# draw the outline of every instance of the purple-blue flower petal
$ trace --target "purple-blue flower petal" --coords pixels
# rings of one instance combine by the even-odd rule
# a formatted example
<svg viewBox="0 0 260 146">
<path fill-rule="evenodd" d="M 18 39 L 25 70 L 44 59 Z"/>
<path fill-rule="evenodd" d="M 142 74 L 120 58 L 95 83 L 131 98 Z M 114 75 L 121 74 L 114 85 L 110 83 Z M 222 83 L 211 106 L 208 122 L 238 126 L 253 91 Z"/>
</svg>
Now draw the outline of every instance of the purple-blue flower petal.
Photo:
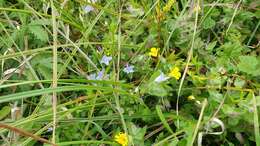
<svg viewBox="0 0 260 146">
<path fill-rule="evenodd" d="M 165 75 L 162 71 L 161 73 L 154 81 L 158 83 L 160 83 L 169 79 L 169 77 L 165 76 Z"/>
<path fill-rule="evenodd" d="M 91 5 L 87 5 L 84 7 L 84 11 L 87 13 L 88 13 L 94 10 L 94 9 Z"/>
<path fill-rule="evenodd" d="M 109 62 L 113 59 L 111 58 L 113 57 L 109 56 L 104 55 L 101 60 L 100 62 L 102 63 L 100 64 L 104 63 L 105 65 L 109 65 Z"/>
<path fill-rule="evenodd" d="M 128 73 L 133 73 L 134 71 L 134 66 L 132 65 L 129 66 L 128 64 L 123 70 L 125 73 L 130 74 Z"/>
</svg>

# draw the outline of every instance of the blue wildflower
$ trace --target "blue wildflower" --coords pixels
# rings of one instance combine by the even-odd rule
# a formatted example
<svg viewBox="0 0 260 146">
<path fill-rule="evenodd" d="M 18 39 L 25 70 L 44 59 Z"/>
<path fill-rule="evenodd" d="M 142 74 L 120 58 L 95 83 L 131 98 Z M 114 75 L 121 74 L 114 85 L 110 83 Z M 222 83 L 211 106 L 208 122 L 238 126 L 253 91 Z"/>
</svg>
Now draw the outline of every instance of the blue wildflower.
<svg viewBox="0 0 260 146">
<path fill-rule="evenodd" d="M 168 80 L 170 77 L 165 76 L 165 75 L 162 71 L 161 73 L 154 81 L 158 83 Z"/>
<path fill-rule="evenodd" d="M 96 79 L 96 80 L 100 80 L 103 79 L 105 71 L 103 68 L 102 71 L 98 72 Z"/>
<path fill-rule="evenodd" d="M 95 10 L 94 9 L 91 5 L 87 5 L 83 8 L 86 13 L 88 13 Z M 88 0 L 89 3 L 96 3 L 98 1 L 96 0 Z"/>
<path fill-rule="evenodd" d="M 94 9 L 91 5 L 87 5 L 84 7 L 84 11 L 87 13 L 88 13 L 94 10 Z"/>
<path fill-rule="evenodd" d="M 132 65 L 129 66 L 128 63 L 125 68 L 124 67 L 123 71 L 128 74 L 131 73 L 135 72 L 134 71 L 134 66 Z"/>
<path fill-rule="evenodd" d="M 47 130 L 47 132 L 52 132 L 53 130 L 53 128 L 52 127 L 48 127 Z"/>
<path fill-rule="evenodd" d="M 88 77 L 89 80 L 99 80 L 108 79 L 108 75 L 105 75 L 105 70 L 103 69 L 97 73 L 90 74 Z"/>
<path fill-rule="evenodd" d="M 113 59 L 111 58 L 113 57 L 104 55 L 102 58 L 100 63 L 102 64 L 103 62 L 105 65 L 109 65 L 109 62 Z"/>
</svg>

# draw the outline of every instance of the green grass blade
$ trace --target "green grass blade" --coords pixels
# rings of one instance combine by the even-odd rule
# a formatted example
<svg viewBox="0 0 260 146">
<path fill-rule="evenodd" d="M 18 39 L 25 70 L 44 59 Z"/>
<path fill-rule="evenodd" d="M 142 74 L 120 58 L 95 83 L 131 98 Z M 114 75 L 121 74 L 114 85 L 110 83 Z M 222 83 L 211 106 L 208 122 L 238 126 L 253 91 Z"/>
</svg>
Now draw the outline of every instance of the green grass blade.
<svg viewBox="0 0 260 146">
<path fill-rule="evenodd" d="M 57 145 L 61 146 L 74 145 L 78 145 L 83 144 L 81 145 L 86 144 L 98 144 L 103 145 L 101 144 L 114 145 L 118 145 L 116 143 L 108 141 L 104 141 L 100 140 L 102 141 L 92 140 L 88 140 L 90 141 L 73 141 L 65 142 L 57 143 Z"/>
<path fill-rule="evenodd" d="M 258 113 L 257 109 L 256 100 L 255 96 L 253 92 L 251 92 L 253 98 L 254 112 L 254 129 L 255 137 L 256 145 L 259 146 L 260 146 L 260 137 L 259 128 Z"/>
<path fill-rule="evenodd" d="M 156 109 L 157 113 L 161 121 L 166 129 L 172 134 L 174 134 L 173 130 L 171 129 L 163 114 L 163 112 L 161 110 L 160 106 L 158 105 L 157 104 Z"/>
<path fill-rule="evenodd" d="M 115 90 L 110 87 L 92 86 L 86 85 L 83 85 L 79 86 L 65 86 L 54 88 L 49 88 L 33 90 L 24 92 L 17 93 L 1 96 L 0 97 L 0 103 L 8 102 L 10 101 L 22 99 L 34 96 L 38 96 L 40 95 L 47 94 L 51 93 L 55 91 L 56 92 L 74 91 L 95 90 L 107 90 L 105 91 L 113 90 Z M 127 92 L 122 91 L 125 93 Z"/>
</svg>

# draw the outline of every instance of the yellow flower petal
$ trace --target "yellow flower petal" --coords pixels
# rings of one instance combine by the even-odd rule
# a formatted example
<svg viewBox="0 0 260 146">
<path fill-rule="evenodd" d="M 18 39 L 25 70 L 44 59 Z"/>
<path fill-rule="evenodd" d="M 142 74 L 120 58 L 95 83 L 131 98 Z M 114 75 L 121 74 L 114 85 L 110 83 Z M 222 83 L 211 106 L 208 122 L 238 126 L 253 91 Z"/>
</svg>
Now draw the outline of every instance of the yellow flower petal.
<svg viewBox="0 0 260 146">
<path fill-rule="evenodd" d="M 150 49 L 149 55 L 153 57 L 157 57 L 158 56 L 159 48 L 156 48 L 154 47 Z"/>
<path fill-rule="evenodd" d="M 191 95 L 186 98 L 189 100 L 194 100 L 196 98 L 192 95 Z"/>
<path fill-rule="evenodd" d="M 126 134 L 121 132 L 116 135 L 115 136 L 114 140 L 118 143 L 122 145 L 123 146 L 127 146 L 128 144 L 128 139 Z"/>
<path fill-rule="evenodd" d="M 179 80 L 179 79 L 181 76 L 180 69 L 177 67 L 175 67 L 170 71 L 169 76 L 172 77 L 173 77 L 177 80 Z"/>
</svg>

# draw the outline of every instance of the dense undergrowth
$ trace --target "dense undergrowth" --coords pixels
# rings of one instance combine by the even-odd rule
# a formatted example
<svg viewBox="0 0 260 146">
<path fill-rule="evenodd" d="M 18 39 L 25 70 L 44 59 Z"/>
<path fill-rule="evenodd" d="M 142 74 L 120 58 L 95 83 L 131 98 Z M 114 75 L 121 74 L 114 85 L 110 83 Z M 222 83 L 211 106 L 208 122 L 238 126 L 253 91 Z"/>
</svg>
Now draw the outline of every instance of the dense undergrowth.
<svg viewBox="0 0 260 146">
<path fill-rule="evenodd" d="M 260 145 L 259 122 L 260 90 L 260 49 L 259 45 L 260 5 L 259 1 L 251 0 L 88 0 L 0 0 L 0 124 L 0 142 L 2 146 L 65 145 L 100 145 L 168 146 L 215 145 L 231 146 L 238 145 Z"/>
</svg>

